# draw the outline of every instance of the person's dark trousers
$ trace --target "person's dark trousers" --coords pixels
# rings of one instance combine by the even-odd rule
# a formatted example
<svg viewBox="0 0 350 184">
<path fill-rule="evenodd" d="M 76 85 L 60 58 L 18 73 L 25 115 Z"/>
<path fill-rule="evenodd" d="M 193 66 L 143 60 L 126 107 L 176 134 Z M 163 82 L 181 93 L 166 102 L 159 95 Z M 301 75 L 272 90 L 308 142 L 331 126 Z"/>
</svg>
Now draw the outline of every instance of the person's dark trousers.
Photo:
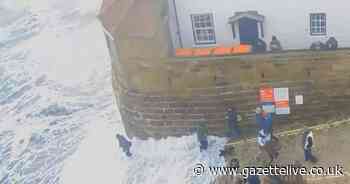
<svg viewBox="0 0 350 184">
<path fill-rule="evenodd" d="M 237 123 L 234 119 L 230 118 L 228 123 L 229 125 L 229 127 L 230 131 L 228 136 L 231 138 L 239 138 L 240 136 L 240 131 L 237 125 Z"/>
<path fill-rule="evenodd" d="M 261 182 L 258 176 L 256 175 L 249 175 L 247 179 L 247 183 L 250 184 L 260 184 Z"/>
<path fill-rule="evenodd" d="M 127 150 L 126 153 L 127 156 L 130 157 L 133 155 L 131 153 L 130 150 Z"/>
<path fill-rule="evenodd" d="M 238 127 L 236 126 L 238 125 L 232 125 L 234 126 L 230 125 L 229 129 L 230 127 L 230 132 L 228 136 L 231 138 L 234 138 L 235 139 L 240 137 L 240 131 Z"/>
<path fill-rule="evenodd" d="M 202 140 L 200 142 L 200 151 L 207 150 L 208 146 L 208 140 L 206 139 Z"/>
<path fill-rule="evenodd" d="M 132 155 L 130 151 L 130 147 L 126 147 L 122 149 L 124 150 L 122 151 L 127 155 L 125 156 L 131 157 Z"/>
<path fill-rule="evenodd" d="M 236 128 L 232 129 L 232 133 L 231 137 L 236 139 L 237 138 L 241 137 L 240 136 L 240 132 L 238 128 L 239 127 L 234 127 Z"/>
<path fill-rule="evenodd" d="M 304 149 L 304 155 L 305 161 L 312 161 L 313 158 L 311 149 Z"/>
</svg>

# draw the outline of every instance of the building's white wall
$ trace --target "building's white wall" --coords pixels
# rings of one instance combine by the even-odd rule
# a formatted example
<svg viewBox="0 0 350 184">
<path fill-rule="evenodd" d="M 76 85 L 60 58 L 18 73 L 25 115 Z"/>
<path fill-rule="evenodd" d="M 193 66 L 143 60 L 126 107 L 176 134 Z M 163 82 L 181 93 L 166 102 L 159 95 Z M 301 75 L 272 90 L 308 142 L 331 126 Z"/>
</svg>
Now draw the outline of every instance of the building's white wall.
<svg viewBox="0 0 350 184">
<path fill-rule="evenodd" d="M 231 45 L 239 43 L 239 39 L 233 40 L 232 30 L 231 26 L 228 22 L 229 17 L 233 16 L 234 12 L 241 11 L 254 10 L 265 16 L 264 29 L 266 44 L 270 42 L 272 35 L 276 35 L 285 49 L 304 49 L 309 47 L 314 40 L 326 41 L 330 36 L 335 36 L 339 43 L 339 47 L 350 47 L 350 11 L 349 9 L 350 1 L 346 0 L 338 0 L 334 1 L 324 0 L 269 0 L 265 1 L 259 0 L 222 0 L 218 1 L 210 0 L 176 0 L 176 3 L 183 45 L 185 47 L 214 46 L 212 45 L 196 45 L 194 42 L 192 26 L 190 15 L 198 13 L 213 13 L 216 35 L 217 45 Z M 309 30 L 309 13 L 327 13 L 327 36 L 311 36 Z M 238 29 L 236 33 L 238 36 Z"/>
</svg>

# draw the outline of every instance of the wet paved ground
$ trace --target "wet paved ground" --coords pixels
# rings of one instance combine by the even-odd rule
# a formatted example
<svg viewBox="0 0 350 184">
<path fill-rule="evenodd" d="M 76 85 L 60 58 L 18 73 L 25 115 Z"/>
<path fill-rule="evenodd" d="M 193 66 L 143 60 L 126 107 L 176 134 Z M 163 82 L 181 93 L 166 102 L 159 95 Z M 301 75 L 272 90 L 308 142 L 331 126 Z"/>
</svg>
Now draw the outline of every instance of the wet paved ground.
<svg viewBox="0 0 350 184">
<path fill-rule="evenodd" d="M 290 164 L 296 161 L 309 168 L 316 166 L 321 166 L 325 168 L 332 167 L 338 165 L 342 166 L 344 169 L 345 177 L 339 177 L 327 176 L 317 177 L 311 176 L 307 177 L 308 183 L 339 183 L 346 184 L 350 182 L 350 177 L 349 173 L 350 169 L 350 159 L 349 155 L 350 151 L 350 140 L 348 137 L 350 130 L 350 120 L 345 120 L 343 121 L 334 122 L 313 127 L 315 141 L 315 145 L 313 151 L 314 155 L 320 160 L 316 164 L 304 162 L 304 158 L 302 144 L 302 129 L 298 129 L 289 131 L 281 132 L 277 134 L 282 146 L 279 157 L 273 164 L 284 165 Z M 249 166 L 253 166 L 259 164 L 256 160 L 257 154 L 260 152 L 257 145 L 255 137 L 251 139 L 228 143 L 234 147 L 235 152 L 226 158 L 228 160 L 233 157 L 239 159 L 242 167 Z"/>
</svg>

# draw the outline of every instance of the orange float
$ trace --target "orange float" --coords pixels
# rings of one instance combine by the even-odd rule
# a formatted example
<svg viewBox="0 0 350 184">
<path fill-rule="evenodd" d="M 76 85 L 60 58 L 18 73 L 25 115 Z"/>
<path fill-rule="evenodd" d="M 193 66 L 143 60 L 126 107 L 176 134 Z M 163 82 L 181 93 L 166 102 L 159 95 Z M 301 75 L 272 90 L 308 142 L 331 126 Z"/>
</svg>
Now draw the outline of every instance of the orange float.
<svg viewBox="0 0 350 184">
<path fill-rule="evenodd" d="M 231 47 L 217 47 L 213 49 L 213 55 L 216 56 L 231 55 L 232 53 L 233 48 Z"/>
<path fill-rule="evenodd" d="M 246 54 L 251 52 L 251 47 L 250 45 L 242 44 L 241 45 L 234 47 L 233 51 L 231 52 L 234 54 Z"/>
<path fill-rule="evenodd" d="M 175 52 L 175 56 L 178 57 L 192 57 L 193 55 L 193 49 L 189 48 L 177 48 Z"/>
<path fill-rule="evenodd" d="M 213 50 L 213 48 L 196 48 L 194 49 L 193 50 L 193 56 L 199 57 L 210 56 Z"/>
</svg>

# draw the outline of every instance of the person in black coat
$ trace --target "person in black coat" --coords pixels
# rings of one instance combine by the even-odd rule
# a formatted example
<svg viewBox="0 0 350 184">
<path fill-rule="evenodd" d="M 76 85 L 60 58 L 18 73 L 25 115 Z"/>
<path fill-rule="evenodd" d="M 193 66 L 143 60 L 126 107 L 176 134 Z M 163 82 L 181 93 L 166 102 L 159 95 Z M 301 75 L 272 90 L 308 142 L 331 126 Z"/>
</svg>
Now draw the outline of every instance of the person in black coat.
<svg viewBox="0 0 350 184">
<path fill-rule="evenodd" d="M 252 45 L 253 49 L 253 52 L 256 53 L 261 53 L 266 52 L 267 48 L 267 46 L 264 40 L 258 38 L 257 40 L 256 38 L 255 42 L 254 40 Z"/>
<path fill-rule="evenodd" d="M 240 134 L 240 133 L 237 123 L 238 122 L 236 110 L 231 108 L 228 108 L 226 116 L 226 118 L 228 125 L 229 130 L 228 131 L 228 137 L 233 138 L 239 138 Z"/>
<path fill-rule="evenodd" d="M 131 157 L 132 155 L 130 151 L 130 147 L 132 146 L 132 143 L 129 141 L 123 136 L 119 134 L 117 134 L 116 137 L 118 141 L 120 147 L 126 155 L 127 157 Z"/>
<path fill-rule="evenodd" d="M 204 123 L 200 123 L 197 128 L 197 138 L 200 144 L 200 150 L 201 152 L 207 150 L 208 146 L 208 128 L 206 122 L 202 122 Z"/>
<path fill-rule="evenodd" d="M 336 50 L 338 47 L 338 42 L 334 37 L 330 37 L 327 41 L 326 44 L 328 50 Z"/>
<path fill-rule="evenodd" d="M 305 161 L 307 161 L 316 162 L 316 158 L 313 156 L 312 151 L 312 147 L 314 146 L 314 142 L 313 133 L 311 130 L 306 130 L 303 135 L 303 143 L 304 153 L 304 157 Z"/>
<path fill-rule="evenodd" d="M 272 39 L 270 43 L 270 50 L 273 52 L 277 52 L 282 51 L 282 47 L 280 42 L 277 38 L 276 36 L 272 36 Z"/>
</svg>

